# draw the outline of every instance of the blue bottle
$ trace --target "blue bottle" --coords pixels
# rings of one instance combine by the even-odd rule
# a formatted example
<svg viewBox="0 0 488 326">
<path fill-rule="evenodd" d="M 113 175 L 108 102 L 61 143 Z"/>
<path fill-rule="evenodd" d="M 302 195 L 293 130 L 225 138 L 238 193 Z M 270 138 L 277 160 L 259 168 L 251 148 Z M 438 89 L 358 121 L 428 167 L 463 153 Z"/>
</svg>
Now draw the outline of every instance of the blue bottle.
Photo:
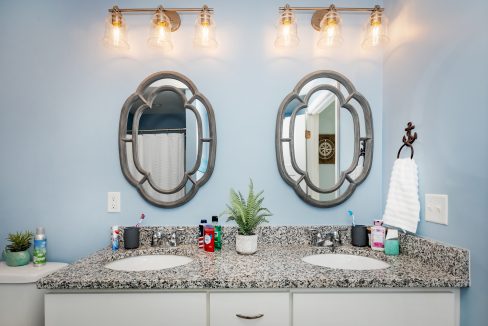
<svg viewBox="0 0 488 326">
<path fill-rule="evenodd" d="M 47 241 L 44 229 L 43 227 L 38 227 L 36 230 L 36 234 L 34 238 L 34 239 L 33 262 L 34 266 L 42 266 L 46 264 L 47 258 L 46 260 L 47 250 Z"/>
</svg>

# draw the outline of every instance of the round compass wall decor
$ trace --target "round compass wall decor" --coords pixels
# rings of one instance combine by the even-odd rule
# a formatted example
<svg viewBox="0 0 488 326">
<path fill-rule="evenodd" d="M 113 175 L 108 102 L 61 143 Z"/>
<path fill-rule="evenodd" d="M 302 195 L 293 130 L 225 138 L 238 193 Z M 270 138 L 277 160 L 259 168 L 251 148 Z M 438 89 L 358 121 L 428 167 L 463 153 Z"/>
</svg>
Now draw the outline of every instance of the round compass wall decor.
<svg viewBox="0 0 488 326">
<path fill-rule="evenodd" d="M 319 164 L 335 164 L 335 135 L 333 134 L 320 134 L 319 137 Z"/>
</svg>

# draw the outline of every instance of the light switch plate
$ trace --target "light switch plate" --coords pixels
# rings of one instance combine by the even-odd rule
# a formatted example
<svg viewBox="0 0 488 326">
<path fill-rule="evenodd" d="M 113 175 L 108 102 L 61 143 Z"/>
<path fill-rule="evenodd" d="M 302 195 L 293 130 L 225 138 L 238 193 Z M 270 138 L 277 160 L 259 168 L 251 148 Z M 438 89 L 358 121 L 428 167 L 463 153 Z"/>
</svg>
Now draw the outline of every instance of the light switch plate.
<svg viewBox="0 0 488 326">
<path fill-rule="evenodd" d="M 107 212 L 120 212 L 120 207 L 121 201 L 120 192 L 108 192 L 107 201 Z"/>
<path fill-rule="evenodd" d="M 425 194 L 425 221 L 441 224 L 448 225 L 448 195 L 430 194 Z"/>
</svg>

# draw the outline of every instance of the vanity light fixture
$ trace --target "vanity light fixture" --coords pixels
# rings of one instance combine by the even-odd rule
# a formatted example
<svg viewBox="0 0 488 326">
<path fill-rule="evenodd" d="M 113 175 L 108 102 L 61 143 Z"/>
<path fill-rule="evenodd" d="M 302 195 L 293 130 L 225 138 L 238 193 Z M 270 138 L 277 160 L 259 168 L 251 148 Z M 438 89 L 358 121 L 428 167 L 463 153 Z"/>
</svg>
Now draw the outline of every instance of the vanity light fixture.
<svg viewBox="0 0 488 326">
<path fill-rule="evenodd" d="M 320 25 L 320 37 L 317 46 L 323 49 L 329 47 L 339 46 L 342 42 L 341 27 L 341 19 L 335 7 L 335 5 L 331 5 L 321 20 Z"/>
<path fill-rule="evenodd" d="M 104 41 L 105 46 L 120 49 L 129 49 L 129 45 L 127 41 L 127 30 L 124 17 L 123 17 L 121 12 L 117 6 L 114 6 L 107 17 L 105 25 L 105 32 L 103 41 Z"/>
<path fill-rule="evenodd" d="M 366 27 L 366 32 L 362 44 L 365 47 L 373 47 L 382 45 L 389 41 L 388 32 L 387 20 L 384 14 L 384 8 L 377 5 L 373 8 L 353 8 L 337 7 L 333 4 L 328 7 L 292 7 L 288 4 L 279 8 L 280 15 L 280 19 L 278 27 L 278 33 L 275 42 L 275 47 L 288 48 L 296 47 L 299 42 L 295 17 L 293 12 L 304 11 L 313 11 L 311 22 L 312 27 L 321 34 L 317 43 L 317 47 L 324 48 L 339 46 L 342 42 L 341 28 L 342 24 L 339 12 L 369 12 L 371 14 Z M 293 41 L 284 42 L 285 35 L 293 35 Z M 293 34 L 286 30 L 284 26 L 293 26 Z M 287 24 L 286 17 L 291 17 L 292 24 Z"/>
<path fill-rule="evenodd" d="M 383 11 L 379 6 L 375 6 L 374 10 L 372 12 L 369 20 L 366 26 L 366 30 L 365 37 L 362 44 L 365 47 L 372 47 L 381 45 L 389 42 L 388 29 L 388 22 L 386 17 L 384 16 Z"/>
<path fill-rule="evenodd" d="M 171 38 L 172 27 L 171 22 L 169 18 L 165 13 L 163 8 L 159 7 L 157 11 L 154 14 L 151 21 L 151 30 L 150 35 L 147 42 L 150 46 L 154 48 L 158 48 L 164 51 L 169 51 L 173 49 L 173 44 Z"/>
<path fill-rule="evenodd" d="M 204 5 L 196 20 L 195 24 L 194 45 L 195 47 L 210 48 L 216 48 L 218 45 L 215 34 L 215 23 L 213 19 L 213 16 L 208 7 Z"/>
<path fill-rule="evenodd" d="M 195 27 L 195 34 L 193 42 L 196 47 L 211 48 L 217 47 L 217 43 L 215 35 L 215 24 L 213 18 L 213 9 L 205 5 L 201 8 L 165 8 L 162 6 L 155 8 L 128 8 L 122 9 L 116 6 L 108 10 L 109 14 L 106 23 L 104 39 L 104 44 L 108 47 L 119 49 L 129 49 L 129 45 L 127 39 L 127 28 L 125 23 L 124 14 L 148 14 L 152 15 L 148 44 L 153 47 L 166 51 L 170 51 L 173 47 L 172 38 L 171 34 L 179 29 L 181 22 L 179 13 L 183 12 L 188 13 L 197 13 L 198 16 Z"/>
<path fill-rule="evenodd" d="M 283 9 L 280 15 L 278 26 L 278 33 L 275 42 L 275 47 L 289 48 L 298 47 L 299 41 L 297 30 L 297 25 L 295 16 L 288 3 Z"/>
</svg>

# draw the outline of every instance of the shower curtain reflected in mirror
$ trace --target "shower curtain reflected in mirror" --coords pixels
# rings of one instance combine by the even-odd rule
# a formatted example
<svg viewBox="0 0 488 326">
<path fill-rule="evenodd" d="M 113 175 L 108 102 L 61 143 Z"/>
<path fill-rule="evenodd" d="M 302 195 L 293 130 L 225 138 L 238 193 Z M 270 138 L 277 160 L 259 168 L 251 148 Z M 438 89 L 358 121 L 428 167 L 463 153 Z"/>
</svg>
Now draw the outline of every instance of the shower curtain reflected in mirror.
<svg viewBox="0 0 488 326">
<path fill-rule="evenodd" d="M 143 169 L 149 172 L 152 179 L 157 186 L 163 189 L 171 189 L 177 186 L 183 178 L 185 171 L 185 133 L 160 133 L 158 134 L 143 134 L 137 136 L 138 150 L 139 159 Z M 156 199 L 164 201 L 174 201 L 181 198 L 185 195 L 185 188 L 173 194 L 161 194 L 150 187 L 147 182 L 142 186 L 146 192 Z M 128 160 L 130 173 L 138 178 L 143 177 L 135 167 L 133 160 Z M 132 144 L 127 142 L 127 153 L 130 158 L 132 155 Z"/>
</svg>

